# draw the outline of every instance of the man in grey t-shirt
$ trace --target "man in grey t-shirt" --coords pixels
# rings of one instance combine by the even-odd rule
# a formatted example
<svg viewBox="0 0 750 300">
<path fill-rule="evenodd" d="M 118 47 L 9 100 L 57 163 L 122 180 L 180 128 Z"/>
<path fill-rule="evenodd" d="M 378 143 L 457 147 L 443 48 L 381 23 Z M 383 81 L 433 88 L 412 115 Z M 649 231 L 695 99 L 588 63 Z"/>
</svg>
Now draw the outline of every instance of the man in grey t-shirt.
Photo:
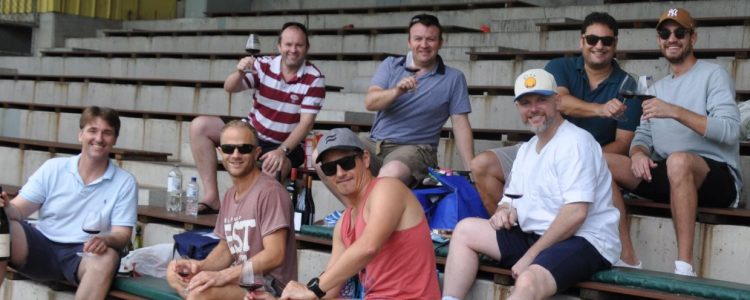
<svg viewBox="0 0 750 300">
<path fill-rule="evenodd" d="M 670 203 L 676 233 L 678 253 L 675 268 L 675 274 L 696 276 L 692 266 L 696 210 L 697 206 L 708 207 L 725 207 L 736 206 L 738 192 L 742 182 L 739 166 L 739 112 L 734 100 L 733 80 L 723 68 L 715 64 L 697 60 L 692 49 L 698 38 L 694 21 L 688 12 L 680 8 L 671 8 L 663 13 L 657 25 L 657 38 L 662 54 L 670 62 L 670 74 L 655 83 L 653 89 L 655 97 L 643 102 L 643 117 L 630 148 L 629 157 L 620 155 L 610 155 L 608 162 L 618 185 L 637 194 L 651 199 Z"/>
<path fill-rule="evenodd" d="M 217 299 L 238 299 L 245 296 L 246 291 L 237 284 L 245 264 L 252 263 L 254 273 L 265 275 L 265 290 L 278 295 L 286 284 L 297 277 L 296 244 L 291 221 L 292 205 L 288 193 L 274 178 L 260 171 L 256 162 L 261 152 L 255 132 L 249 124 L 237 119 L 226 124 L 221 132 L 219 148 L 221 152 L 223 165 L 231 177 L 233 185 L 226 193 L 218 216 L 214 232 L 220 239 L 219 243 L 204 260 L 177 260 L 169 264 L 167 272 L 167 282 L 184 298 Z"/>
</svg>

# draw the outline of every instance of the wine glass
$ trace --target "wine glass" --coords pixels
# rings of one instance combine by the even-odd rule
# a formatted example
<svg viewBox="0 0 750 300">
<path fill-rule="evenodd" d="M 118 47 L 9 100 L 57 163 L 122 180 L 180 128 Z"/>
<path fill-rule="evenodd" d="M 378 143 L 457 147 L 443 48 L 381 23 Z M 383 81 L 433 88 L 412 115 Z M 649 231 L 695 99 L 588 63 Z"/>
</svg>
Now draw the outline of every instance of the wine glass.
<svg viewBox="0 0 750 300">
<path fill-rule="evenodd" d="M 245 49 L 246 52 L 252 55 L 256 55 L 261 52 L 260 51 L 260 43 L 258 38 L 257 35 L 253 34 L 249 34 L 248 38 L 246 42 Z"/>
<path fill-rule="evenodd" d="M 636 80 L 633 75 L 628 73 L 623 79 L 619 87 L 618 91 L 618 95 L 623 104 L 626 104 L 626 100 L 633 98 L 637 95 L 637 91 L 638 85 Z M 624 122 L 628 120 L 623 111 L 623 113 L 613 116 L 612 118 L 618 121 Z"/>
<path fill-rule="evenodd" d="M 514 200 L 517 199 L 522 198 L 524 194 L 525 186 L 524 178 L 520 171 L 514 172 L 511 171 L 511 174 L 509 174 L 508 185 L 504 192 L 504 196 L 510 198 L 510 212 L 513 213 L 514 204 Z"/>
<path fill-rule="evenodd" d="M 97 235 L 103 230 L 102 217 L 101 213 L 98 211 L 89 211 L 85 217 L 81 226 L 82 230 L 86 233 L 92 235 Z M 87 256 L 94 255 L 94 254 L 86 252 L 77 252 L 78 255 L 82 257 Z"/>
<path fill-rule="evenodd" d="M 260 53 L 260 43 L 258 38 L 256 34 L 249 34 L 245 47 L 245 51 L 250 54 L 250 55 L 255 57 L 256 55 Z M 252 68 L 247 68 L 244 70 L 246 73 L 254 71 L 250 69 Z"/>
<path fill-rule="evenodd" d="M 186 255 L 176 255 L 174 258 L 175 266 L 175 270 L 185 284 L 184 291 L 185 293 L 189 293 L 188 282 L 189 284 L 191 273 L 190 265 L 191 266 L 190 262 L 190 258 Z"/>
<path fill-rule="evenodd" d="M 242 263 L 242 270 L 239 282 L 239 286 L 250 292 L 257 290 L 263 287 L 264 280 L 261 272 L 254 270 L 253 264 L 252 260 L 248 260 Z"/>
<path fill-rule="evenodd" d="M 412 51 L 408 51 L 406 56 L 405 65 L 405 70 L 411 74 L 410 76 L 416 76 L 416 74 L 420 69 L 416 67 L 414 63 Z M 412 93 L 416 91 L 416 87 L 414 88 L 409 90 L 408 93 Z"/>
</svg>

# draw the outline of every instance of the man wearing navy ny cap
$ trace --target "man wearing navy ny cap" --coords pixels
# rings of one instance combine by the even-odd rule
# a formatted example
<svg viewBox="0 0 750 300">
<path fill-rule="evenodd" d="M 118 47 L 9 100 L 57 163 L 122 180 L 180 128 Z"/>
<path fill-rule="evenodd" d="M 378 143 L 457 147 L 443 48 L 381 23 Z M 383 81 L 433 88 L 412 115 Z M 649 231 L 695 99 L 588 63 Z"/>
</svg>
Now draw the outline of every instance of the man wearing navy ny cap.
<svg viewBox="0 0 750 300">
<path fill-rule="evenodd" d="M 696 59 L 693 49 L 698 37 L 694 21 L 689 12 L 681 8 L 670 8 L 662 13 L 656 28 L 657 38 L 661 52 L 670 64 L 669 74 L 655 83 L 653 87 L 655 97 L 643 102 L 643 118 L 630 147 L 629 156 L 615 155 L 607 158 L 615 179 L 618 185 L 638 195 L 658 201 L 670 203 L 677 243 L 678 252 L 674 272 L 679 275 L 696 276 L 692 264 L 696 214 L 697 207 L 737 207 L 742 180 L 739 157 L 740 114 L 734 99 L 735 91 L 732 78 L 726 70 L 719 65 Z"/>
<path fill-rule="evenodd" d="M 618 236 L 619 212 L 612 205 L 611 176 L 598 143 L 589 133 L 564 119 L 558 110 L 561 101 L 554 77 L 543 69 L 533 69 L 520 74 L 515 83 L 515 103 L 523 122 L 536 134 L 531 140 L 521 146 L 511 170 L 509 190 L 517 191 L 522 196 L 513 202 L 507 197 L 502 198 L 495 213 L 490 219 L 466 218 L 457 225 L 451 241 L 445 272 L 443 299 L 463 299 L 471 287 L 478 268 L 480 253 L 499 261 L 503 267 L 511 268 L 516 284 L 511 299 L 538 299 L 547 298 L 588 278 L 597 271 L 609 268 L 620 256 L 620 242 Z"/>
<path fill-rule="evenodd" d="M 428 225 L 422 207 L 413 194 L 400 180 L 390 177 L 375 178 L 370 171 L 370 153 L 360 139 L 350 129 L 338 128 L 330 131 L 323 136 L 317 146 L 318 155 L 316 160 L 323 175 L 331 181 L 333 190 L 340 195 L 346 209 L 333 231 L 333 244 L 331 257 L 324 273 L 310 281 L 306 286 L 294 281 L 290 282 L 282 294 L 282 299 L 308 299 L 338 296 L 338 290 L 347 279 L 358 273 L 365 291 L 365 298 L 384 299 L 436 299 L 441 296 L 435 266 L 436 262 Z"/>
</svg>

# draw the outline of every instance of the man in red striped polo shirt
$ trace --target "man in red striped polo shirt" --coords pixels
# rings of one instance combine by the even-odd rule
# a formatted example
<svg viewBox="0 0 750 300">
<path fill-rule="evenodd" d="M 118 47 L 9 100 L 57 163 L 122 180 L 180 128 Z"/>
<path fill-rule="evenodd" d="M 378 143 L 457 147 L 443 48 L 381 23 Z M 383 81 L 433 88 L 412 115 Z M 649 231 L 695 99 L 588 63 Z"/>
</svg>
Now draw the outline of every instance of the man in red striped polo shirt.
<svg viewBox="0 0 750 300">
<path fill-rule="evenodd" d="M 232 73 L 225 79 L 224 88 L 227 92 L 236 93 L 250 88 L 254 89 L 252 102 L 253 107 L 246 120 L 256 129 L 262 152 L 260 158 L 263 172 L 275 176 L 280 171 L 283 179 L 287 176 L 291 167 L 301 165 L 304 160 L 304 150 L 300 144 L 311 129 L 325 97 L 325 83 L 323 74 L 312 64 L 305 59 L 310 46 L 305 25 L 295 22 L 285 23 L 280 31 L 277 47 L 280 55 L 273 57 L 257 57 L 249 56 L 241 59 Z M 216 176 L 216 147 L 219 142 L 220 131 L 224 124 L 219 117 L 200 116 L 192 121 L 190 129 L 191 149 L 205 192 L 198 213 L 208 213 L 218 209 L 220 205 Z"/>
</svg>

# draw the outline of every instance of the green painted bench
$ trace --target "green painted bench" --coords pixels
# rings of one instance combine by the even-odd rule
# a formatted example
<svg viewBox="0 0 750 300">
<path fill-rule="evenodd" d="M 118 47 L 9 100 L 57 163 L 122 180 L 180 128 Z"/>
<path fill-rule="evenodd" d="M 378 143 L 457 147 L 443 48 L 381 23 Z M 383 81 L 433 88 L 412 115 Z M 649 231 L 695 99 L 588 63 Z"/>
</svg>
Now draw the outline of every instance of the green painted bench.
<svg viewBox="0 0 750 300">
<path fill-rule="evenodd" d="M 166 279 L 147 276 L 137 277 L 118 277 L 115 279 L 111 288 L 114 291 L 119 291 L 146 299 L 163 300 L 181 300 L 182 298 L 167 284 Z"/>
<path fill-rule="evenodd" d="M 596 273 L 590 281 L 577 284 L 584 298 L 606 298 L 615 295 L 624 295 L 638 297 L 658 299 L 680 299 L 699 298 L 722 299 L 750 299 L 750 285 L 741 284 L 711 279 L 680 276 L 673 274 L 653 271 L 617 268 Z M 330 246 L 330 241 L 332 237 L 332 228 L 320 226 L 303 226 L 296 238 L 302 243 L 311 243 Z M 486 257 L 482 257 L 479 271 L 494 275 L 496 284 L 511 285 L 510 270 L 499 267 L 498 262 Z M 434 243 L 436 258 L 439 264 L 444 265 L 448 252 L 448 245 Z M 609 296 L 603 296 L 600 294 L 608 294 Z"/>
</svg>

